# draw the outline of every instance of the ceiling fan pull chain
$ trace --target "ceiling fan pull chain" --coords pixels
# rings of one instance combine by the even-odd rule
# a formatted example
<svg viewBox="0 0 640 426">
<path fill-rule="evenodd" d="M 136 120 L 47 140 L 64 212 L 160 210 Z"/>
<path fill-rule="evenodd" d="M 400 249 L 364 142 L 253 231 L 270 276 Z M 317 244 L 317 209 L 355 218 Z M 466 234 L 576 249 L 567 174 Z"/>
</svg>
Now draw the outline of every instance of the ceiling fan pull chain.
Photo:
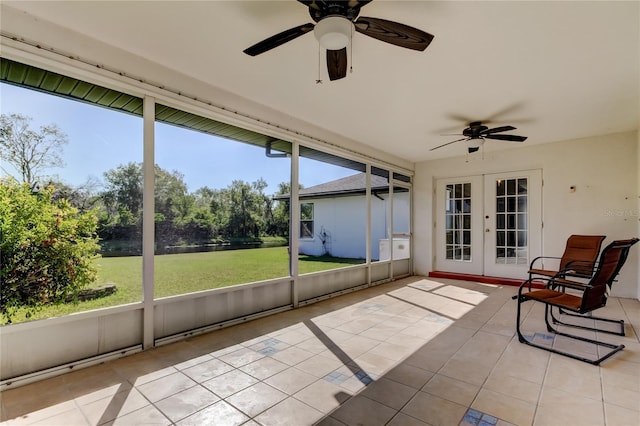
<svg viewBox="0 0 640 426">
<path fill-rule="evenodd" d="M 318 48 L 318 77 L 316 80 L 316 84 L 322 84 L 323 82 L 321 78 L 321 52 L 322 50 L 319 45 Z"/>
<path fill-rule="evenodd" d="M 350 38 L 349 47 L 350 51 L 349 72 L 352 73 L 353 71 L 353 35 L 355 30 L 355 26 L 352 25 L 350 34 Z"/>
</svg>

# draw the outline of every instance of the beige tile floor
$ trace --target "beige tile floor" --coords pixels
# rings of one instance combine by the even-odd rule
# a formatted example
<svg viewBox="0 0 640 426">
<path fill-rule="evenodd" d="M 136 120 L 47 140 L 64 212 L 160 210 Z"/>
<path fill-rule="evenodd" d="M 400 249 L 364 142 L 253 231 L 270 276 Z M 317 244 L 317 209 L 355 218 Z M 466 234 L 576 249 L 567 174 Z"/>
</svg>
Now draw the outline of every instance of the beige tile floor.
<svg viewBox="0 0 640 426">
<path fill-rule="evenodd" d="M 601 339 L 626 344 L 626 349 L 597 367 L 524 345 L 514 338 L 515 288 L 451 280 L 411 277 L 251 322 L 210 333 L 117 360 L 0 393 L 3 424 L 78 425 L 315 425 L 542 425 L 640 425 L 640 343 L 636 334 L 640 329 L 640 301 L 612 298 L 600 313 L 627 321 L 626 337 L 603 335 Z M 524 332 L 545 334 L 542 319 L 542 306 L 525 306 Z M 559 341 L 555 344 L 590 354 L 592 348 Z"/>
</svg>

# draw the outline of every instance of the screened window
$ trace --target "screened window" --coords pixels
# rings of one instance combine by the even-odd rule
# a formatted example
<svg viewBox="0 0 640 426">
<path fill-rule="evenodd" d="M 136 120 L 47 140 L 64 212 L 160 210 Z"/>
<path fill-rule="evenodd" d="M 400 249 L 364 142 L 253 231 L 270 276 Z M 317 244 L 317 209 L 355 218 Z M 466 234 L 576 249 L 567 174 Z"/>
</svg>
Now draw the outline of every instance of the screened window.
<svg viewBox="0 0 640 426">
<path fill-rule="evenodd" d="M 211 132 L 220 132 L 221 125 L 211 119 L 157 104 L 155 134 L 155 297 L 163 297 L 283 277 L 289 275 L 289 219 L 288 200 L 273 200 L 276 194 L 290 193 L 290 156 L 273 154 L 291 150 L 290 144 L 280 140 L 270 153 L 262 145 L 261 136 L 256 134 L 253 143 L 234 140 Z"/>
<path fill-rule="evenodd" d="M 312 239 L 314 236 L 314 203 L 302 203 L 300 210 L 300 238 L 308 239 Z"/>
<path fill-rule="evenodd" d="M 71 94 L 63 97 L 49 94 L 44 90 L 32 90 L 20 84 L 0 84 L 2 95 L 1 111 L 3 127 L 10 128 L 30 140 L 43 156 L 40 160 L 25 157 L 28 173 L 11 165 L 20 163 L 20 157 L 3 158 L 0 179 L 5 185 L 28 183 L 41 201 L 51 191 L 50 206 L 69 205 L 68 213 L 61 214 L 59 219 L 63 221 L 78 216 L 95 218 L 90 230 L 83 227 L 83 236 L 94 235 L 97 241 L 90 253 L 83 252 L 83 258 L 89 260 L 87 265 L 66 247 L 84 247 L 86 242 L 79 243 L 70 236 L 51 238 L 41 243 L 34 234 L 28 245 L 41 256 L 48 253 L 48 265 L 69 264 L 69 280 L 82 276 L 82 289 L 77 296 L 62 300 L 57 304 L 47 303 L 39 310 L 19 309 L 11 319 L 14 323 L 28 320 L 45 318 L 140 301 L 142 293 L 142 183 L 137 172 L 142 159 L 143 124 L 140 115 L 124 113 L 105 104 L 106 108 L 73 99 L 73 93 L 88 83 L 76 81 Z M 91 95 L 97 97 L 102 94 L 112 100 L 119 97 L 141 113 L 141 99 L 95 86 Z M 41 282 L 53 289 L 61 280 L 63 268 L 58 268 L 55 273 L 41 277 Z M 59 229 L 73 229 L 73 222 Z M 13 198 L 12 205 L 17 206 L 18 198 Z M 44 207 L 38 207 L 41 213 L 49 210 Z M 6 248 L 5 257 L 14 248 Z M 53 138 L 57 138 L 61 143 L 53 144 Z M 66 81 L 62 76 L 54 75 L 61 81 Z M 42 220 L 31 216 L 30 221 Z M 63 261 L 63 255 L 72 260 Z M 77 242 L 67 246 L 69 240 Z M 45 228 L 48 222 L 41 222 Z"/>
</svg>

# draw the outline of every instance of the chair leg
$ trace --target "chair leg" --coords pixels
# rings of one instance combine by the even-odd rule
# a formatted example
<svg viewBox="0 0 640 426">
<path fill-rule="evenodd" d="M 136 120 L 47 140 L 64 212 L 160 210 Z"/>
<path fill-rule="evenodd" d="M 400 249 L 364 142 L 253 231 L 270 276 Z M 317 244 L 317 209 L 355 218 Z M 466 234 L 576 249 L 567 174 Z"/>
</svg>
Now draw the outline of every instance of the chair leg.
<svg viewBox="0 0 640 426">
<path fill-rule="evenodd" d="M 550 319 L 552 316 L 550 306 L 545 303 L 545 320 L 548 330 L 556 335 L 563 336 L 569 338 L 586 342 L 611 349 L 604 355 L 595 360 L 577 355 L 569 352 L 561 351 L 552 347 L 548 347 L 535 343 L 531 340 L 527 339 L 522 333 L 520 328 L 521 318 L 521 304 L 529 299 L 522 296 L 520 290 L 517 299 L 517 308 L 516 329 L 519 341 L 526 344 L 543 350 L 561 355 L 581 361 L 594 365 L 598 365 L 603 361 L 625 348 L 625 345 L 617 345 L 601 342 L 583 337 L 560 332 L 551 326 Z"/>
<path fill-rule="evenodd" d="M 605 318 L 593 316 L 588 317 L 583 315 L 576 314 L 559 308 L 559 313 L 565 315 L 577 318 L 586 318 L 620 325 L 620 331 L 615 331 L 603 330 L 581 325 L 568 323 L 562 321 L 553 315 L 552 311 L 552 318 L 553 324 L 558 324 L 576 328 L 595 331 L 603 333 L 611 334 L 621 336 L 625 336 L 625 331 L 624 320 L 616 320 Z"/>
<path fill-rule="evenodd" d="M 602 356 L 595 360 L 578 356 L 570 353 L 556 350 L 556 353 L 596 365 L 598 365 L 603 361 L 625 348 L 624 344 L 618 345 L 602 342 L 584 337 L 561 332 L 552 328 L 552 332 L 557 335 L 593 344 L 599 346 L 609 348 L 610 350 Z M 550 314 L 545 319 L 548 327 L 551 327 L 549 319 L 552 315 Z M 552 311 L 551 306 L 547 305 L 548 309 L 548 313 Z M 582 328 L 591 329 L 587 327 L 577 327 Z"/>
</svg>

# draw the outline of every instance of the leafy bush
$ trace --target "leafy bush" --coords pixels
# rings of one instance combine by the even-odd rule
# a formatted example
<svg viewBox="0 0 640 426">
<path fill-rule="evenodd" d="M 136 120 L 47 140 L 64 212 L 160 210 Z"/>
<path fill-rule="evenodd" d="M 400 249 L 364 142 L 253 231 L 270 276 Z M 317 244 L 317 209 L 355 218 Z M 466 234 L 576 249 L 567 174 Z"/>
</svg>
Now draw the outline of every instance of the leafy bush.
<svg viewBox="0 0 640 426">
<path fill-rule="evenodd" d="M 33 193 L 29 185 L 0 180 L 0 314 L 2 322 L 9 322 L 17 310 L 24 307 L 35 310 L 47 304 L 62 303 L 70 297 L 76 297 L 78 292 L 96 279 L 97 272 L 92 262 L 99 247 L 96 232 L 97 218 L 94 212 L 89 211 L 81 213 L 65 199 L 54 200 L 53 196 L 54 190 L 53 186 L 48 186 L 38 193 Z"/>
</svg>

